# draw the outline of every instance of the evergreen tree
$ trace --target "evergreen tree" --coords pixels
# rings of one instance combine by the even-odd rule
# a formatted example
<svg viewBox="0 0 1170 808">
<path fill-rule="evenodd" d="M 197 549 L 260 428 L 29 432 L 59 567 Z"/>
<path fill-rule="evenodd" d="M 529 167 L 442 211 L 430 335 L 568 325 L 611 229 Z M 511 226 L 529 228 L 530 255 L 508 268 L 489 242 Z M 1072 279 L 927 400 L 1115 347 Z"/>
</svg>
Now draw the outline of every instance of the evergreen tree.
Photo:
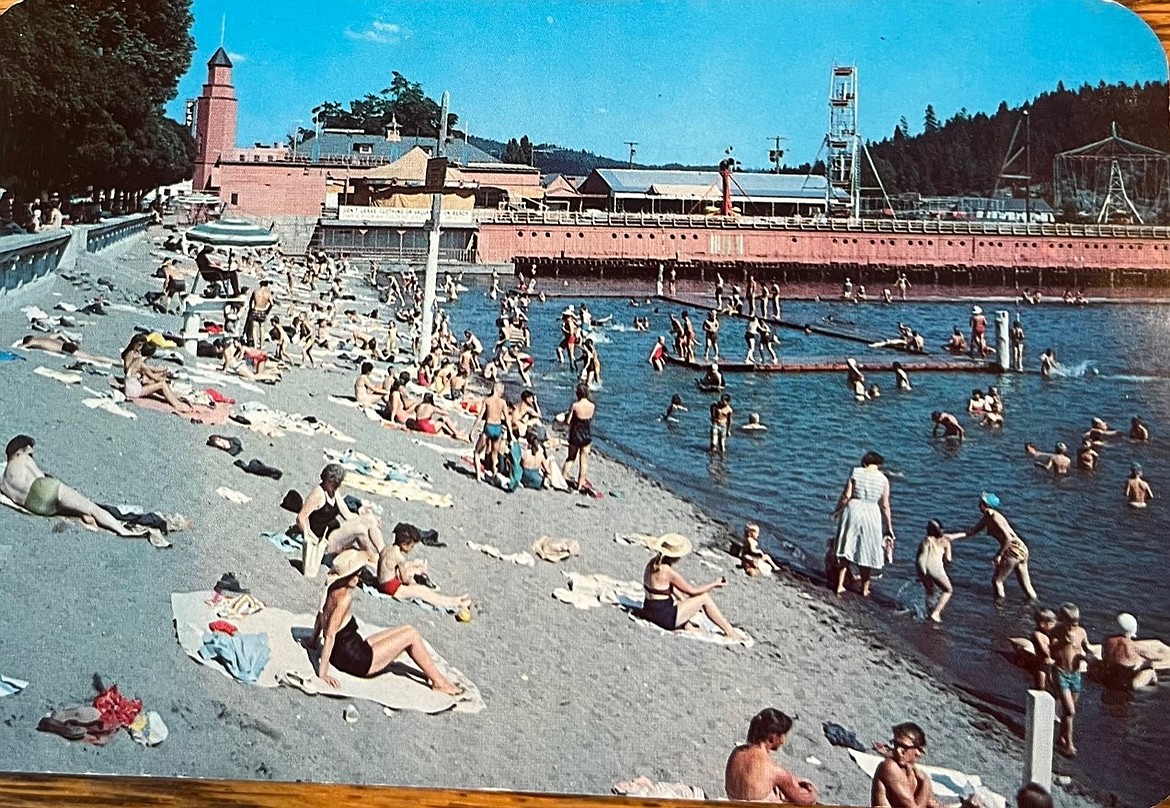
<svg viewBox="0 0 1170 808">
<path fill-rule="evenodd" d="M 940 127 L 939 121 L 932 105 L 928 104 L 925 110 L 924 119 L 924 134 L 929 134 L 937 131 Z"/>
</svg>

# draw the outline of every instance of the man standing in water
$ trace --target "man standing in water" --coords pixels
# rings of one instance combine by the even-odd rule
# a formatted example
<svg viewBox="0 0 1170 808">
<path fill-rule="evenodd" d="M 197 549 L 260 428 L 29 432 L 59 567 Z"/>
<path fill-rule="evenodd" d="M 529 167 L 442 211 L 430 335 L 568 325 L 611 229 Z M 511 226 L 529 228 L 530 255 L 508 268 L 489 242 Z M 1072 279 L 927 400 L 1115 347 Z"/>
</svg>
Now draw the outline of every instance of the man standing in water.
<svg viewBox="0 0 1170 808">
<path fill-rule="evenodd" d="M 1126 484 L 1126 496 L 1129 505 L 1136 508 L 1144 508 L 1153 497 L 1151 487 L 1142 477 L 1142 466 L 1134 461 L 1131 465 L 1131 471 Z"/>
<path fill-rule="evenodd" d="M 722 454 L 726 453 L 727 440 L 732 430 L 733 410 L 731 404 L 731 398 L 729 394 L 724 393 L 717 402 L 712 404 L 710 410 L 711 431 L 710 440 L 710 451 Z"/>
<path fill-rule="evenodd" d="M 755 715 L 748 726 L 747 743 L 736 747 L 729 756 L 725 771 L 725 791 L 728 799 L 755 802 L 780 802 L 808 806 L 817 802 L 817 788 L 811 781 L 798 779 L 771 758 L 771 754 L 781 748 L 786 741 L 793 723 L 791 718 L 775 708 L 768 708 Z"/>
<path fill-rule="evenodd" d="M 1025 333 L 1018 314 L 1009 332 L 1009 337 L 1011 350 L 1012 364 L 1013 368 L 1018 372 L 1023 372 L 1023 363 L 1025 339 Z"/>
<path fill-rule="evenodd" d="M 979 505 L 982 515 L 981 520 L 953 540 L 969 537 L 985 531 L 999 543 L 999 551 L 993 560 L 994 569 L 993 586 L 996 598 L 1001 599 L 1005 598 L 1004 581 L 1014 570 L 1021 588 L 1030 600 L 1036 601 L 1038 597 L 1031 583 L 1028 569 L 1029 553 L 1028 548 L 1016 533 L 1004 515 L 998 511 L 1000 500 L 994 493 L 984 492 L 980 497 Z"/>
<path fill-rule="evenodd" d="M 704 361 L 708 360 L 712 351 L 714 360 L 719 361 L 719 355 L 718 334 L 720 326 L 718 315 L 716 310 L 711 310 L 703 324 L 704 339 L 705 343 L 704 354 Z"/>
<path fill-rule="evenodd" d="M 932 437 L 937 437 L 940 428 L 944 430 L 944 438 L 962 441 L 964 438 L 965 430 L 954 415 L 946 412 L 935 411 L 930 415 L 934 425 L 932 432 Z"/>
</svg>

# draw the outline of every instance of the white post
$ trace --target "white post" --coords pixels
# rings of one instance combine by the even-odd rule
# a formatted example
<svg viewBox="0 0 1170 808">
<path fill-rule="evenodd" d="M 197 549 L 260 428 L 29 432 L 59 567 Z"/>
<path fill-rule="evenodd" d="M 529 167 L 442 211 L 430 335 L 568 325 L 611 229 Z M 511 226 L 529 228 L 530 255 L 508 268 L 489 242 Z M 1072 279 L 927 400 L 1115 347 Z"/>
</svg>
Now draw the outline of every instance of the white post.
<svg viewBox="0 0 1170 808">
<path fill-rule="evenodd" d="M 1055 699 L 1049 692 L 1028 689 L 1026 709 L 1026 757 L 1023 778 L 1024 784 L 1035 783 L 1043 787 L 1050 792 L 1052 788 L 1052 770 L 1055 712 Z"/>
<path fill-rule="evenodd" d="M 1003 310 L 995 312 L 996 335 L 995 333 L 997 365 L 1002 373 L 1010 370 L 1011 353 L 1010 346 L 1010 312 Z"/>
<path fill-rule="evenodd" d="M 432 193 L 431 219 L 429 229 L 428 252 L 425 269 L 421 333 L 416 356 L 419 361 L 430 352 L 434 326 L 434 314 L 440 239 L 440 226 L 443 190 L 441 186 L 437 191 Z M 444 157 L 449 101 L 449 93 L 445 91 L 442 96 L 441 103 L 438 140 L 435 157 Z"/>
</svg>

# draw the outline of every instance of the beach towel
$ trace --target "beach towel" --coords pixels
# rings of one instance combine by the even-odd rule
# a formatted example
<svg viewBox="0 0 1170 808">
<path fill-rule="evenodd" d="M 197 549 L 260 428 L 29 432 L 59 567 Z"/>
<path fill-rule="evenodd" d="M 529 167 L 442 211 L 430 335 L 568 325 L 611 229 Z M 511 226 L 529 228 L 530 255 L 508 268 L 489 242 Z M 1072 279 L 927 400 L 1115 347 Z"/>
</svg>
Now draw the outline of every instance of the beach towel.
<svg viewBox="0 0 1170 808">
<path fill-rule="evenodd" d="M 334 691 L 320 683 L 320 695 L 368 700 L 395 710 L 413 710 L 433 714 L 449 711 L 479 713 L 486 706 L 475 684 L 461 672 L 453 667 L 427 643 L 427 649 L 444 675 L 464 689 L 464 693 L 456 698 L 432 691 L 418 670 L 404 653 L 387 672 L 372 678 L 357 678 L 335 669 L 331 672 L 341 683 L 340 690 Z M 311 635 L 314 615 L 293 613 L 270 606 L 259 613 L 232 619 L 242 633 L 267 634 L 271 658 L 254 685 L 265 687 L 276 687 L 289 671 L 314 683 L 316 659 L 300 643 Z M 217 619 L 216 607 L 207 603 L 215 594 L 210 591 L 171 594 L 171 600 L 177 638 L 184 651 L 198 663 L 211 666 L 225 676 L 231 675 L 220 665 L 199 657 L 207 624 Z M 365 637 L 382 629 L 362 621 L 361 632 Z"/>
<path fill-rule="evenodd" d="M 581 551 L 579 542 L 575 539 L 557 538 L 542 536 L 535 541 L 531 547 L 532 553 L 543 560 L 550 562 L 558 562 L 574 556 L 579 556 Z"/>
<path fill-rule="evenodd" d="M 389 461 L 351 449 L 340 451 L 324 448 L 323 454 L 326 461 L 339 464 L 348 471 L 352 471 L 376 479 L 383 479 L 404 482 L 415 480 L 421 482 L 430 482 L 429 475 L 401 462 Z"/>
<path fill-rule="evenodd" d="M 405 603 L 413 605 L 423 609 L 441 614 L 455 614 L 459 611 L 458 607 L 443 608 L 416 598 L 401 599 L 388 595 L 369 585 L 364 583 L 359 586 L 362 592 L 376 599 L 392 601 L 399 603 Z"/>
<path fill-rule="evenodd" d="M 5 363 L 19 361 L 25 361 L 24 357 L 10 351 L 0 350 L 0 363 Z"/>
<path fill-rule="evenodd" d="M 128 399 L 134 406 L 157 412 L 176 415 L 195 423 L 218 426 L 227 423 L 231 410 L 225 406 L 204 406 L 189 404 L 187 413 L 181 413 L 166 402 L 151 398 L 143 397 L 144 398 Z"/>
<path fill-rule="evenodd" d="M 112 399 L 99 396 L 97 397 L 82 399 L 82 404 L 91 409 L 98 409 L 132 420 L 137 420 L 137 414 L 122 407 Z"/>
<path fill-rule="evenodd" d="M 77 373 L 70 373 L 58 371 L 42 366 L 38 366 L 33 369 L 34 373 L 41 376 L 55 380 L 67 385 L 77 384 L 82 381 L 82 376 Z"/>
<path fill-rule="evenodd" d="M 0 675 L 0 697 L 12 696 L 18 694 L 29 686 L 29 682 L 17 678 Z"/>
<path fill-rule="evenodd" d="M 287 532 L 267 532 L 260 534 L 281 551 L 287 553 L 302 553 L 304 544 L 303 537 L 299 534 L 291 535 Z"/>
<path fill-rule="evenodd" d="M 440 508 L 453 507 L 454 501 L 450 494 L 440 494 L 425 489 L 417 482 L 402 483 L 389 480 L 377 480 L 350 471 L 345 477 L 342 484 L 360 491 L 390 498 L 418 502 Z"/>
<path fill-rule="evenodd" d="M 618 580 L 602 574 L 585 574 L 573 572 L 564 572 L 569 581 L 569 587 L 553 589 L 554 598 L 583 610 L 603 605 L 616 605 L 622 608 L 632 620 L 663 635 L 696 640 L 720 645 L 752 647 L 755 641 L 742 629 L 739 630 L 748 638 L 743 642 L 727 637 L 701 612 L 694 616 L 684 628 L 668 631 L 638 616 L 643 604 L 644 592 L 641 582 Z"/>
<path fill-rule="evenodd" d="M 252 501 L 251 497 L 233 489 L 223 486 L 219 486 L 215 491 L 216 494 L 225 499 L 237 504 L 246 504 Z"/>
<path fill-rule="evenodd" d="M 245 683 L 253 683 L 257 681 L 271 658 L 267 635 L 262 633 L 252 634 L 229 634 L 217 631 L 209 631 L 204 633 L 198 653 L 203 661 L 216 661 L 223 665 L 224 669 L 234 678 Z"/>
<path fill-rule="evenodd" d="M 643 775 L 633 780 L 615 784 L 611 790 L 614 795 L 673 800 L 706 800 L 706 794 L 702 789 L 682 783 L 654 782 Z"/>
<path fill-rule="evenodd" d="M 521 565 L 531 567 L 535 566 L 535 559 L 527 552 L 521 552 L 504 554 L 500 549 L 490 545 L 481 544 L 468 540 L 466 545 L 471 549 L 476 550 L 496 559 L 507 561 Z"/>
<path fill-rule="evenodd" d="M 935 797 L 944 803 L 959 801 L 979 789 L 980 795 L 991 801 L 983 803 L 988 808 L 1005 808 L 1006 802 L 1005 797 L 987 789 L 983 786 L 979 776 L 940 767 L 917 764 L 918 768 L 926 772 L 931 780 Z M 885 759 L 881 756 L 864 752 L 849 750 L 849 755 L 871 780 L 880 763 Z"/>
</svg>

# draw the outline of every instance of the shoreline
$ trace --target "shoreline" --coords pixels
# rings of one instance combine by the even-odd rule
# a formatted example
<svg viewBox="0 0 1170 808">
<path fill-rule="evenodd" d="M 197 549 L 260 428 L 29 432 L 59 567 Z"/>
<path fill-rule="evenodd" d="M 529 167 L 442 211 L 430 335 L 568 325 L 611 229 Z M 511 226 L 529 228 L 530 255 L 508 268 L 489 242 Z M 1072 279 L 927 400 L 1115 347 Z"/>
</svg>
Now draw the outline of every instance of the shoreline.
<svg viewBox="0 0 1170 808">
<path fill-rule="evenodd" d="M 233 570 L 265 602 L 304 613 L 315 608 L 323 578 L 302 579 L 257 532 L 288 524 L 275 503 L 289 486 L 303 490 L 323 464 L 320 448 L 347 448 L 322 436 L 267 439 L 232 424 L 211 429 L 142 410 L 134 423 L 78 407 L 79 390 L 31 376 L 32 363 L 61 368 L 61 358 L 33 352 L 4 371 L 15 376 L 9 430 L 39 437 L 41 465 L 100 501 L 130 501 L 194 516 L 197 530 L 175 535 L 176 550 L 162 551 L 69 527 L 59 535 L 48 521 L 0 510 L 12 547 L 0 576 L 0 590 L 12 605 L 10 626 L 35 626 L 49 614 L 69 639 L 65 655 L 47 638 L 0 633 L 6 675 L 32 680 L 29 690 L 0 703 L 16 719 L 0 729 L 0 747 L 12 744 L 11 769 L 161 774 L 596 793 L 639 775 L 694 784 L 717 797 L 726 753 L 741 740 L 749 717 L 769 703 L 801 717 L 780 762 L 822 786 L 822 801 L 862 805 L 868 798 L 868 781 L 841 750 L 827 746 L 818 723 L 834 720 L 873 740 L 907 717 L 926 725 L 934 763 L 972 771 L 1010 799 L 1022 770 L 1022 743 L 963 699 L 950 676 L 908 646 L 868 608 L 829 599 L 827 589 L 795 576 L 781 576 L 773 592 L 735 572 L 730 555 L 718 560 L 732 583 L 717 598 L 733 622 L 757 636 L 756 648 L 731 650 L 653 634 L 608 606 L 582 613 L 549 597 L 565 569 L 636 579 L 647 554 L 613 542 L 614 531 L 681 532 L 718 551 L 727 526 L 714 515 L 633 467 L 598 451 L 591 476 L 603 491 L 624 494 L 595 501 L 549 492 L 504 494 L 443 470 L 442 458 L 411 443 L 412 434 L 376 429 L 358 413 L 321 402 L 352 384 L 352 374 L 294 371 L 259 398 L 229 387 L 232 396 L 317 415 L 359 440 L 356 448 L 430 472 L 436 490 L 456 496 L 453 510 L 380 499 L 391 525 L 400 519 L 439 529 L 449 548 L 425 552 L 446 592 L 470 590 L 478 603 L 474 621 L 465 627 L 407 604 L 374 602 L 359 593 L 354 609 L 361 621 L 414 623 L 445 657 L 481 686 L 488 708 L 478 715 L 397 713 L 388 717 L 368 702 L 356 702 L 362 719 L 352 727 L 339 718 L 344 702 L 245 687 L 187 660 L 176 643 L 168 609 L 169 592 L 207 588 L 223 570 Z M 173 734 L 161 748 L 143 751 L 125 738 L 105 749 L 78 748 L 32 730 L 39 711 L 81 698 L 94 671 L 165 715 Z M 506 552 L 525 549 L 540 532 L 581 539 L 583 557 L 527 570 L 472 552 L 464 539 L 497 544 Z M 149 236 L 83 259 L 80 269 L 114 276 L 121 289 L 155 288 Z M 85 329 L 87 349 L 114 356 L 134 325 L 173 326 L 174 319 L 114 312 Z M 273 484 L 232 470 L 227 456 L 198 444 L 210 433 L 240 435 L 247 454 L 285 468 L 286 478 Z M 61 596 L 12 571 L 59 568 L 86 585 Z M 1075 780 L 1054 790 L 1058 806 L 1108 801 Z M 642 730 L 664 714 L 676 721 L 691 716 L 683 731 L 646 745 Z M 253 496 L 251 506 L 234 506 L 210 492 L 219 478 Z M 692 556 L 681 568 L 687 579 L 703 581 L 711 574 Z M 59 279 L 53 290 L 75 304 L 84 297 Z M 54 298 L 46 291 L 20 302 L 50 308 Z M 18 336 L 19 315 L 2 328 L 9 342 Z M 531 751 L 530 765 L 516 768 L 518 749 Z M 804 762 L 810 754 L 825 762 L 820 768 Z"/>
</svg>

